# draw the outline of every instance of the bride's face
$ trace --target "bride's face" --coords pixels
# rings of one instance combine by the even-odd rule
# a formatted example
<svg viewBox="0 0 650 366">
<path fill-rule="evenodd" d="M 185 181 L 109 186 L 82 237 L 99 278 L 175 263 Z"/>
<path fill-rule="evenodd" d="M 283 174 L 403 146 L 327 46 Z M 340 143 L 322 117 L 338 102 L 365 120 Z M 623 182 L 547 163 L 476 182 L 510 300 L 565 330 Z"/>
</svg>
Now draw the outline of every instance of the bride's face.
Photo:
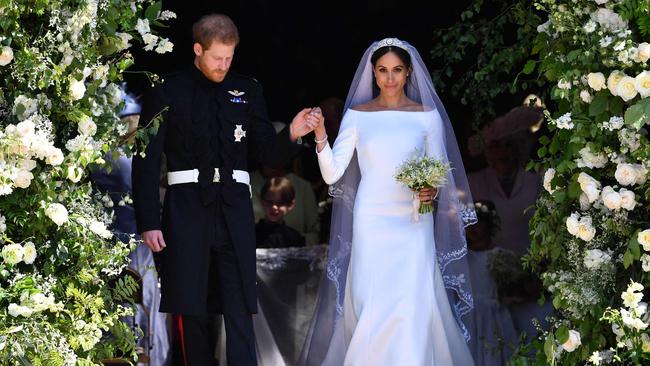
<svg viewBox="0 0 650 366">
<path fill-rule="evenodd" d="M 388 96 L 393 96 L 403 94 L 409 71 L 410 71 L 403 61 L 394 52 L 388 52 L 377 60 L 373 70 L 378 88 L 379 87 L 381 94 Z"/>
</svg>

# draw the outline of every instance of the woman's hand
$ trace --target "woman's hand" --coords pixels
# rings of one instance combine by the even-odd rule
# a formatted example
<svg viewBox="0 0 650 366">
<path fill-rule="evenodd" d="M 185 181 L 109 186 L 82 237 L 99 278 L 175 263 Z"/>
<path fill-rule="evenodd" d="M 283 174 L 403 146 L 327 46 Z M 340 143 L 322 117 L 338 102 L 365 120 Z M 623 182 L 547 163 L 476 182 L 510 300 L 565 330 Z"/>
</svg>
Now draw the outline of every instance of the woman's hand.
<svg viewBox="0 0 650 366">
<path fill-rule="evenodd" d="M 438 192 L 436 188 L 425 188 L 427 189 L 423 189 L 418 192 L 418 199 L 424 204 L 431 204 L 434 198 L 435 199 L 436 197 Z"/>
</svg>

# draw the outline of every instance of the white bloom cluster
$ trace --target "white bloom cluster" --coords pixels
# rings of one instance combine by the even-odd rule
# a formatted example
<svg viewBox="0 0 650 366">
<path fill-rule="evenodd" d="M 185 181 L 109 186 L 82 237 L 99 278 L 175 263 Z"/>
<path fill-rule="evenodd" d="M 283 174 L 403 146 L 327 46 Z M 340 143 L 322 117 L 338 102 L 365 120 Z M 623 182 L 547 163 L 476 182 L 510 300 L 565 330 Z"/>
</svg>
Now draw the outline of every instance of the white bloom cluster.
<svg viewBox="0 0 650 366">
<path fill-rule="evenodd" d="M 605 167 L 608 161 L 607 155 L 601 152 L 599 153 L 593 153 L 589 146 L 582 148 L 579 152 L 580 157 L 577 159 L 575 161 L 578 167 L 597 168 L 601 168 Z"/>
<path fill-rule="evenodd" d="M 572 121 L 572 117 L 570 112 L 568 112 L 561 116 L 556 120 L 552 120 L 551 122 L 555 124 L 559 129 L 569 129 L 567 130 L 573 129 L 574 125 Z"/>
<path fill-rule="evenodd" d="M 617 166 L 614 176 L 618 183 L 624 186 L 639 185 L 645 183 L 648 171 L 643 165 L 639 164 L 619 163 Z"/>
<path fill-rule="evenodd" d="M 591 241 L 594 237 L 596 233 L 596 229 L 592 224 L 592 218 L 589 216 L 582 216 L 578 213 L 574 212 L 566 219 L 566 223 L 567 231 L 572 235 L 581 239 L 585 241 Z"/>
<path fill-rule="evenodd" d="M 612 362 L 614 357 L 614 351 L 612 348 L 611 350 L 601 351 L 594 351 L 588 360 L 591 364 L 598 366 L 605 364 L 608 364 Z"/>
<path fill-rule="evenodd" d="M 637 240 L 644 250 L 650 252 L 650 229 L 645 229 L 647 230 L 640 231 L 637 236 Z"/>
<path fill-rule="evenodd" d="M 590 16 L 593 21 L 599 24 L 602 28 L 613 32 L 627 29 L 628 24 L 623 18 L 612 10 L 607 8 L 599 8 L 590 15 Z"/>
<path fill-rule="evenodd" d="M 23 245 L 15 243 L 6 245 L 2 248 L 0 255 L 5 263 L 11 265 L 15 265 L 21 262 L 28 264 L 33 264 L 37 256 L 36 249 L 34 243 L 30 241 Z"/>
<path fill-rule="evenodd" d="M 633 99 L 640 94 L 643 99 L 650 95 L 650 72 L 646 71 L 640 72 L 636 77 L 632 77 L 619 70 L 613 70 L 610 74 L 607 80 L 607 87 L 612 95 L 621 97 L 625 102 Z"/>
<path fill-rule="evenodd" d="M 605 129 L 611 131 L 617 130 L 623 127 L 624 125 L 624 120 L 622 117 L 618 116 L 611 116 L 609 120 L 602 123 L 601 128 L 601 129 Z"/>
<path fill-rule="evenodd" d="M 633 152 L 637 150 L 641 147 L 641 140 L 640 142 L 641 135 L 637 132 L 626 128 L 622 128 L 618 133 L 618 137 L 621 144 L 621 152 L 624 153 Z"/>
<path fill-rule="evenodd" d="M 623 300 L 624 306 L 628 309 L 620 309 L 620 312 L 623 323 L 626 327 L 633 329 L 637 331 L 643 330 L 648 327 L 648 322 L 647 304 L 640 301 L 644 298 L 642 292 L 644 288 L 641 284 L 632 281 L 625 292 L 621 293 L 621 299 Z"/>
<path fill-rule="evenodd" d="M 57 226 L 61 226 L 68 221 L 68 212 L 66 208 L 62 204 L 58 203 L 51 203 L 46 206 L 45 211 L 46 216 L 52 220 Z"/>
<path fill-rule="evenodd" d="M 9 64 L 13 60 L 14 54 L 12 48 L 8 46 L 3 46 L 0 50 L 0 66 L 5 66 Z"/>
<path fill-rule="evenodd" d="M 598 268 L 604 263 L 611 261 L 611 257 L 612 251 L 603 251 L 599 249 L 590 249 L 586 251 L 583 262 L 586 268 L 591 269 Z"/>
<path fill-rule="evenodd" d="M 155 50 L 157 53 L 162 54 L 173 51 L 173 43 L 167 38 L 160 38 L 154 34 L 150 33 L 150 27 L 148 19 L 138 19 L 136 26 L 136 30 L 140 33 L 145 44 L 144 50 L 148 51 Z M 171 16 L 175 17 L 175 14 L 172 12 L 167 12 L 164 16 Z"/>
<path fill-rule="evenodd" d="M 556 172 L 557 171 L 553 168 L 548 168 L 550 169 L 547 169 L 544 175 L 543 182 L 543 186 L 546 191 L 550 193 L 554 193 L 555 189 L 551 187 L 551 182 L 555 176 Z"/>
<path fill-rule="evenodd" d="M 583 172 L 581 172 L 578 177 L 577 180 L 583 193 L 588 197 L 589 203 L 595 202 L 600 196 L 600 192 L 601 186 L 600 182 L 599 182 L 588 174 Z"/>
<path fill-rule="evenodd" d="M 569 337 L 566 342 L 560 345 L 560 349 L 567 352 L 572 352 L 576 349 L 581 345 L 581 336 L 579 332 L 575 330 L 571 329 L 570 331 L 569 329 Z"/>
<path fill-rule="evenodd" d="M 622 188 L 617 192 L 610 186 L 605 186 L 602 190 L 601 196 L 604 206 L 611 210 L 615 210 L 624 209 L 628 211 L 632 211 L 635 207 L 637 203 L 636 198 L 634 192 L 626 189 Z"/>
<path fill-rule="evenodd" d="M 174 19 L 178 16 L 172 11 L 168 10 L 164 10 L 158 15 L 157 19 L 160 20 L 164 21 L 172 19 Z"/>
</svg>

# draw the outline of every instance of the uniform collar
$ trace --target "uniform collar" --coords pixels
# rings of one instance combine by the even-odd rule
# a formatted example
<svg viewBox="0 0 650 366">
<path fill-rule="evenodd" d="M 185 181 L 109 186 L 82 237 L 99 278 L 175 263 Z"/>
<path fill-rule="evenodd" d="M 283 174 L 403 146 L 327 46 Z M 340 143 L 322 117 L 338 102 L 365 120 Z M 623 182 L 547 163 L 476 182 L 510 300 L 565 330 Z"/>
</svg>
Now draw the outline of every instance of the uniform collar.
<svg viewBox="0 0 650 366">
<path fill-rule="evenodd" d="M 227 74 L 222 82 L 214 82 L 207 78 L 201 71 L 197 66 L 193 64 L 190 68 L 190 73 L 193 79 L 200 85 L 208 88 L 215 89 L 219 89 L 229 77 L 230 72 Z"/>
</svg>

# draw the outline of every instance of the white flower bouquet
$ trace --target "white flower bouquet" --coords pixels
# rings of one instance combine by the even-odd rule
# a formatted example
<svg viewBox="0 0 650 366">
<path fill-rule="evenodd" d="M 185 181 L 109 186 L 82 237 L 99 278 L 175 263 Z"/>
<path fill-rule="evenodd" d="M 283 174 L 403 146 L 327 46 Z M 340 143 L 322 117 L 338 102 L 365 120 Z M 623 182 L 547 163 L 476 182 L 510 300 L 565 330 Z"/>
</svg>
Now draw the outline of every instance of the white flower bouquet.
<svg viewBox="0 0 650 366">
<path fill-rule="evenodd" d="M 427 156 L 418 149 L 415 149 L 414 157 L 405 161 L 398 167 L 394 178 L 399 182 L 404 184 L 410 189 L 415 192 L 414 205 L 417 200 L 417 212 L 421 214 L 429 213 L 434 211 L 432 203 L 427 203 L 421 204 L 417 197 L 417 192 L 423 189 L 432 188 L 438 189 L 447 183 L 447 176 L 451 168 L 449 163 L 432 157 Z"/>
</svg>

